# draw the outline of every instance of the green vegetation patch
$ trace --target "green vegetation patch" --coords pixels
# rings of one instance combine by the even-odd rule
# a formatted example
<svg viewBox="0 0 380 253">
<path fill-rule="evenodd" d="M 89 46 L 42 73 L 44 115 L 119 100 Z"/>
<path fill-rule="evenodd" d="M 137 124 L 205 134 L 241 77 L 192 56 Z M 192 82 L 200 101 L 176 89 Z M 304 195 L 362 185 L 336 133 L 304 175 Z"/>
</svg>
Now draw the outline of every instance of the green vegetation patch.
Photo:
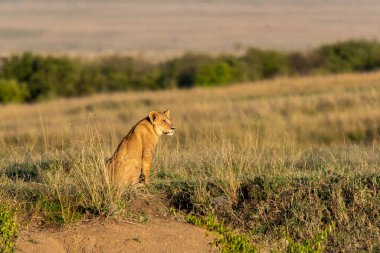
<svg viewBox="0 0 380 253">
<path fill-rule="evenodd" d="M 276 241 L 286 237 L 293 250 L 287 252 L 320 252 L 321 239 L 323 239 L 323 248 L 332 251 L 339 249 L 346 249 L 360 245 L 363 250 L 372 250 L 378 241 L 380 222 L 380 175 L 359 175 L 347 177 L 338 175 L 320 177 L 257 177 L 242 183 L 238 191 L 239 195 L 235 202 L 225 196 L 222 205 L 215 205 L 216 199 L 220 200 L 222 196 L 218 194 L 222 191 L 204 189 L 204 195 L 209 195 L 210 201 L 196 202 L 198 187 L 189 187 L 189 184 L 183 183 L 183 192 L 177 187 L 181 184 L 176 184 L 169 198 L 176 207 L 184 207 L 183 210 L 203 216 L 213 213 L 216 217 L 232 227 L 241 229 L 250 235 L 253 242 L 259 242 L 265 237 Z M 316 251 L 296 251 L 304 247 L 312 247 Z M 334 232 L 331 232 L 330 224 L 334 224 Z M 332 235 L 327 238 L 327 232 L 320 232 L 325 230 Z M 184 205 L 185 200 L 192 203 Z"/>
<path fill-rule="evenodd" d="M 18 102 L 22 102 L 26 100 L 26 99 L 29 95 L 28 87 L 24 84 L 22 84 L 14 80 L 5 80 L 7 79 L 1 80 L 0 78 L 0 103 L 7 104 L 7 103 Z"/>
<path fill-rule="evenodd" d="M 205 227 L 209 231 L 217 233 L 219 235 L 213 242 L 213 246 L 218 248 L 220 252 L 225 253 L 236 253 L 240 252 L 245 253 L 253 253 L 257 252 L 255 246 L 251 244 L 249 237 L 243 234 L 233 230 L 226 226 L 225 227 L 224 221 L 219 222 L 213 215 L 209 215 L 205 217 L 198 217 L 190 214 L 186 216 L 186 221 L 194 225 Z"/>
<path fill-rule="evenodd" d="M 15 252 L 15 242 L 17 237 L 19 226 L 19 224 L 16 219 L 14 211 L 8 206 L 3 203 L 1 204 L 0 205 L 0 252 L 8 253 L 11 252 Z"/>
<path fill-rule="evenodd" d="M 36 55 L 29 52 L 4 59 L 0 66 L 0 103 L 23 102 L 30 102 L 59 97 L 65 97 L 82 96 L 102 92 L 174 88 L 183 88 L 201 86 L 217 86 L 240 82 L 247 82 L 283 76 L 296 75 L 305 75 L 319 73 L 335 73 L 372 71 L 380 68 L 380 43 L 373 41 L 355 40 L 325 45 L 307 53 L 294 52 L 288 53 L 253 48 L 249 49 L 242 56 L 224 55 L 216 57 L 199 54 L 186 54 L 180 57 L 161 63 L 155 64 L 131 57 L 115 56 L 105 57 L 92 60 L 84 60 L 65 57 Z"/>
</svg>

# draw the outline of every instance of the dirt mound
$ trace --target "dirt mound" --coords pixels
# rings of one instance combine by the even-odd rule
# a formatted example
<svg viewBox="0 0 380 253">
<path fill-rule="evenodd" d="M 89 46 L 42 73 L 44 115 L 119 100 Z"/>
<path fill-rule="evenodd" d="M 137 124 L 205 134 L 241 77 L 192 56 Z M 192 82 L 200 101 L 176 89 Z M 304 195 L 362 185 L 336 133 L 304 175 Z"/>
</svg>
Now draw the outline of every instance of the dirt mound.
<svg viewBox="0 0 380 253">
<path fill-rule="evenodd" d="M 169 219 L 155 219 L 146 223 L 138 223 L 107 221 L 93 221 L 89 223 L 59 230 L 42 230 L 32 229 L 21 231 L 20 235 L 16 244 L 17 252 L 39 253 L 48 252 L 97 252 L 158 252 L 176 252 L 180 253 L 191 252 L 212 252 L 211 242 L 213 238 L 205 236 L 205 230 L 183 222 L 180 222 Z"/>
<path fill-rule="evenodd" d="M 89 253 L 99 253 L 104 252 L 108 253 L 117 252 L 139 253 L 140 252 L 159 253 L 176 252 L 180 253 L 213 252 L 211 244 L 213 237 L 205 234 L 205 230 L 184 222 L 175 220 L 168 218 L 168 204 L 166 199 L 158 194 L 152 194 L 136 191 L 137 196 L 129 204 L 129 211 L 137 215 L 141 214 L 145 218 L 150 220 L 144 223 L 110 220 L 112 219 L 101 218 L 62 229 L 42 229 L 32 228 L 22 230 L 16 243 L 17 252 L 40 253 L 82 252 Z"/>
</svg>

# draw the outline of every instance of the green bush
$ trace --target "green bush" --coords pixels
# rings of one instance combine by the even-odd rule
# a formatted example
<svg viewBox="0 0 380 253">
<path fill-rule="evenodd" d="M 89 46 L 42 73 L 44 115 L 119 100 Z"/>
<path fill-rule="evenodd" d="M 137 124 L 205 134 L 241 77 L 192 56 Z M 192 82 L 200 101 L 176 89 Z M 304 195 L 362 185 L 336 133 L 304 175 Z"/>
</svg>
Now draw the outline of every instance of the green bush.
<svg viewBox="0 0 380 253">
<path fill-rule="evenodd" d="M 79 78 L 79 67 L 74 61 L 64 57 L 64 58 L 49 57 L 45 58 L 39 57 L 36 62 L 36 69 L 30 78 L 30 91 L 33 99 L 38 99 L 46 97 L 50 97 L 61 96 L 68 97 L 76 95 L 75 85 Z"/>
<path fill-rule="evenodd" d="M 76 84 L 79 79 L 79 64 L 72 60 L 66 57 L 45 57 L 33 55 L 30 53 L 26 53 L 20 56 L 14 56 L 6 61 L 0 73 L 0 77 L 8 79 L 14 79 L 20 82 L 26 82 L 29 93 L 28 101 L 33 101 L 51 97 L 63 96 L 65 97 L 77 95 Z"/>
<path fill-rule="evenodd" d="M 130 78 L 131 78 L 129 73 L 131 68 L 133 68 L 134 64 L 134 60 L 129 57 L 126 58 L 114 56 L 112 57 L 108 57 L 101 60 L 99 68 L 101 76 L 103 77 L 104 86 L 107 87 L 107 90 L 112 91 L 122 90 L 126 90 L 130 89 Z"/>
<path fill-rule="evenodd" d="M 289 54 L 289 70 L 290 74 L 295 75 L 306 75 L 311 74 L 318 71 L 317 69 L 321 66 L 321 55 L 320 55 L 313 51 L 314 52 L 304 53 L 295 52 Z"/>
<path fill-rule="evenodd" d="M 77 94 L 76 95 L 80 96 L 92 94 L 99 92 L 102 92 L 107 91 L 107 88 L 104 81 L 104 76 L 101 74 L 99 65 L 97 64 L 90 64 L 82 63 L 82 66 L 80 72 L 80 76 L 76 86 L 76 90 Z"/>
<path fill-rule="evenodd" d="M 0 73 L 1 74 L 1 78 L 6 79 L 14 79 L 20 82 L 24 82 L 28 83 L 35 70 L 35 56 L 28 52 L 20 56 L 16 55 L 17 56 L 13 56 L 8 59 L 6 59 L 2 66 Z"/>
<path fill-rule="evenodd" d="M 221 62 L 217 61 L 218 62 L 205 64 L 199 67 L 195 74 L 195 84 L 198 86 L 211 86 L 219 84 L 224 84 L 228 83 L 232 81 L 232 70 L 230 66 L 225 62 Z"/>
<path fill-rule="evenodd" d="M 265 78 L 271 78 L 279 75 L 283 75 L 288 72 L 289 64 L 288 55 L 274 51 L 269 50 L 249 49 L 246 53 L 241 59 L 245 65 L 246 80 L 257 80 Z"/>
<path fill-rule="evenodd" d="M 321 64 L 320 68 L 325 71 L 330 72 L 336 73 L 340 72 L 359 71 L 368 71 L 376 69 L 380 67 L 380 45 L 378 42 L 362 41 L 349 41 L 323 46 L 316 51 L 316 52 L 321 60 Z"/>
<path fill-rule="evenodd" d="M 13 102 L 24 102 L 28 95 L 28 93 L 27 89 L 25 85 L 21 84 L 14 80 L 0 80 L 0 103 L 4 103 L 5 104 Z"/>
<path fill-rule="evenodd" d="M 15 252 L 15 239 L 16 241 L 19 225 L 15 219 L 14 213 L 13 212 L 8 206 L 4 206 L 2 203 L 0 206 L 0 252 L 8 253 L 9 252 Z"/>
<path fill-rule="evenodd" d="M 161 76 L 159 80 L 159 85 L 162 87 L 176 87 L 183 88 L 194 87 L 196 83 L 196 74 L 198 70 L 199 66 L 208 64 L 212 62 L 212 58 L 208 56 L 204 55 L 185 54 L 184 56 L 171 60 L 165 63 L 161 64 Z"/>
</svg>

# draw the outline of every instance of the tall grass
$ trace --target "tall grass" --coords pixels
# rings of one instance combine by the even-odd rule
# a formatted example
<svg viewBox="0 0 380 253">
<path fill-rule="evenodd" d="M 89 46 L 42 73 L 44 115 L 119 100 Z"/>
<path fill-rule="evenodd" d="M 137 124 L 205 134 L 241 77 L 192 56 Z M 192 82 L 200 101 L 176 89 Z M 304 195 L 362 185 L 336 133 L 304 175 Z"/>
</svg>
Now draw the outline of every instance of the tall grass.
<svg viewBox="0 0 380 253">
<path fill-rule="evenodd" d="M 380 150 L 379 146 L 380 118 L 380 72 L 369 74 L 350 74 L 320 77 L 290 79 L 285 78 L 262 82 L 217 88 L 102 95 L 79 99 L 61 100 L 30 105 L 9 105 L 0 107 L 0 198 L 10 200 L 18 207 L 20 219 L 42 225 L 61 225 L 96 216 L 109 216 L 131 218 L 130 202 L 139 191 L 135 189 L 115 189 L 110 186 L 104 172 L 104 164 L 128 130 L 149 111 L 171 109 L 178 130 L 172 138 L 163 136 L 158 146 L 152 172 L 152 185 L 148 191 L 165 195 L 171 206 L 186 212 L 201 215 L 213 214 L 228 225 L 246 233 L 259 250 L 284 250 L 284 240 L 299 243 L 310 241 L 331 224 L 335 224 L 335 229 L 326 241 L 326 249 L 330 251 L 375 251 L 380 237 L 379 200 L 380 185 L 379 180 Z"/>
</svg>

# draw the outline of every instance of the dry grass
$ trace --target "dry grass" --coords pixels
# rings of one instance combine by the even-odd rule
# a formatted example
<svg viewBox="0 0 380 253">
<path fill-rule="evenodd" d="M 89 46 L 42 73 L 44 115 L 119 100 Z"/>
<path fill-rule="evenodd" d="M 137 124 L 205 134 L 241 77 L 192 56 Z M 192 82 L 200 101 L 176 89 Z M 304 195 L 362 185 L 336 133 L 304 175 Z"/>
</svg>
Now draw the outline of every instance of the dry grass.
<svg viewBox="0 0 380 253">
<path fill-rule="evenodd" d="M 224 88 L 199 89 L 172 91 L 148 92 L 105 95 L 98 95 L 86 98 L 63 100 L 31 105 L 10 105 L 0 107 L 0 139 L 3 150 L 7 144 L 6 150 L 17 145 L 7 146 L 15 142 L 23 145 L 21 147 L 50 149 L 60 147 L 67 141 L 81 140 L 90 132 L 90 128 L 96 128 L 97 134 L 104 138 L 111 149 L 137 120 L 145 116 L 149 110 L 171 108 L 177 123 L 181 127 L 180 134 L 189 134 L 193 139 L 207 129 L 214 132 L 223 128 L 225 134 L 247 133 L 241 130 L 241 126 L 260 127 L 260 136 L 267 132 L 277 139 L 290 139 L 297 138 L 309 143 L 318 142 L 318 138 L 309 138 L 311 133 L 319 137 L 326 132 L 333 140 L 342 141 L 343 133 L 376 125 L 379 119 L 379 109 L 380 73 L 355 75 L 351 74 L 335 76 L 292 79 L 280 79 L 252 84 L 237 85 Z M 36 145 L 39 140 L 45 145 Z"/>
<path fill-rule="evenodd" d="M 98 95 L 86 98 L 63 100 L 31 105 L 11 105 L 0 107 L 0 167 L 2 172 L 0 198 L 20 203 L 23 215 L 34 221 L 39 220 L 43 224 L 59 220 L 62 224 L 72 222 L 86 214 L 130 217 L 127 210 L 129 200 L 134 192 L 118 192 L 110 187 L 104 174 L 104 160 L 109 157 L 132 125 L 152 110 L 170 109 L 178 130 L 173 138 L 162 136 L 153 167 L 153 191 L 165 192 L 174 207 L 203 214 L 213 212 L 237 227 L 251 232 L 254 242 L 265 248 L 281 247 L 279 240 L 284 229 L 297 240 L 313 237 L 330 222 L 337 223 L 336 233 L 328 243 L 329 250 L 375 250 L 380 234 L 379 204 L 380 126 L 380 72 L 366 74 L 349 74 L 333 76 L 276 80 L 218 88 Z"/>
</svg>

